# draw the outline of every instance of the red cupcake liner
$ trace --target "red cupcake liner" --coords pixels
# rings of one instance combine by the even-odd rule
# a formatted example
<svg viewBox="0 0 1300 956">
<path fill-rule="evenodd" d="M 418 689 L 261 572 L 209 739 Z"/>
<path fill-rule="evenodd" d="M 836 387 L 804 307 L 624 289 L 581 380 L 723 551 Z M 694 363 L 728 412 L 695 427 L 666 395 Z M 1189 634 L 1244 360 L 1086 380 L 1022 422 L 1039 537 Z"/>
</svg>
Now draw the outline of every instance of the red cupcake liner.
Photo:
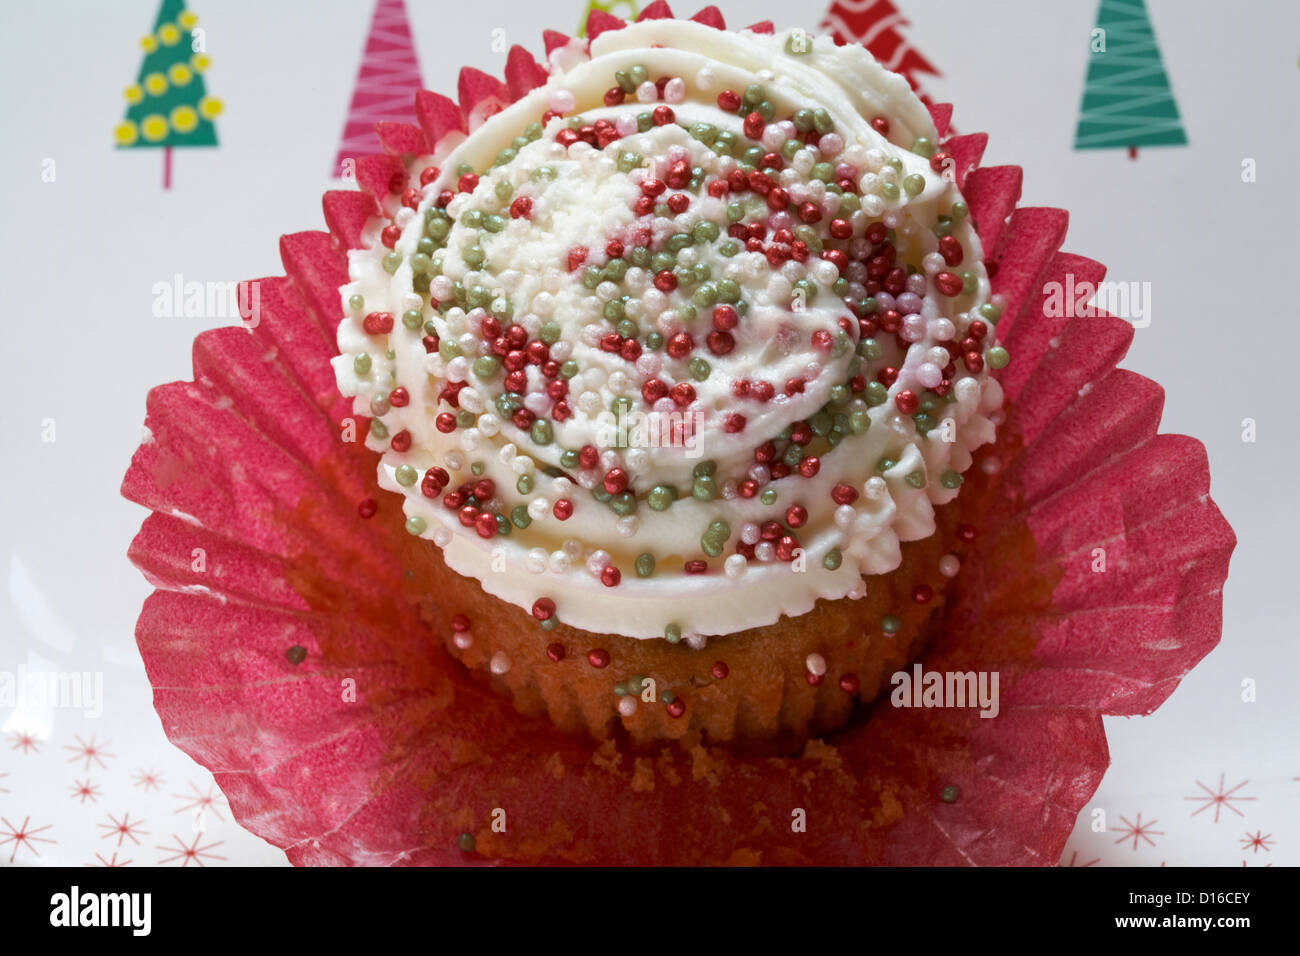
<svg viewBox="0 0 1300 956">
<path fill-rule="evenodd" d="M 378 124 L 384 154 L 358 162 L 359 192 L 328 192 L 323 203 L 330 232 L 283 236 L 280 251 L 288 277 L 262 279 L 258 327 L 213 329 L 194 341 L 194 381 L 158 386 L 147 397 L 148 441 L 135 453 L 122 493 L 151 510 L 129 553 L 157 589 L 145 603 L 135 632 L 164 727 L 171 741 L 213 772 L 240 824 L 284 849 L 294 864 L 663 863 L 888 864 L 1056 864 L 1079 811 L 1098 786 L 1109 760 L 1101 715 L 1149 714 L 1220 638 L 1221 591 L 1236 538 L 1208 496 L 1207 456 L 1193 438 L 1157 434 L 1163 398 L 1159 385 L 1117 367 L 1133 329 L 1115 317 L 1052 318 L 1043 307 L 1047 282 L 1103 278 L 1101 264 L 1060 251 L 1068 216 L 1057 209 L 1019 208 L 1020 168 L 978 166 L 987 137 L 966 134 L 945 143 L 1007 307 L 997 332 L 1014 359 L 999 376 L 1008 396 L 1008 420 L 990 454 L 1004 465 L 994 478 L 975 468 L 970 483 L 993 502 L 921 663 L 926 670 L 999 671 L 1002 712 L 990 721 L 973 710 L 876 707 L 862 720 L 791 758 L 742 758 L 723 748 L 670 746 L 635 757 L 522 717 L 449 658 L 404 592 L 401 499 L 376 488 L 377 455 L 339 438 L 351 404 L 337 392 L 331 366 L 347 257 L 370 217 L 392 213 L 408 179 L 401 154 L 428 155 L 445 135 L 464 132 L 545 80 L 547 74 L 524 49 L 513 48 L 504 83 L 468 68 L 461 73 L 459 103 L 426 90 L 416 97 L 420 125 Z M 594 10 L 588 37 L 624 23 Z M 710 7 L 693 18 L 723 30 L 722 15 Z M 359 518 L 358 503 L 369 497 L 380 503 L 375 518 Z M 945 103 L 932 111 L 942 137 L 952 110 Z M 641 18 L 671 17 L 666 4 L 654 3 Z M 1106 572 L 1093 572 L 1096 548 L 1106 549 Z M 547 32 L 548 50 L 569 39 Z"/>
</svg>

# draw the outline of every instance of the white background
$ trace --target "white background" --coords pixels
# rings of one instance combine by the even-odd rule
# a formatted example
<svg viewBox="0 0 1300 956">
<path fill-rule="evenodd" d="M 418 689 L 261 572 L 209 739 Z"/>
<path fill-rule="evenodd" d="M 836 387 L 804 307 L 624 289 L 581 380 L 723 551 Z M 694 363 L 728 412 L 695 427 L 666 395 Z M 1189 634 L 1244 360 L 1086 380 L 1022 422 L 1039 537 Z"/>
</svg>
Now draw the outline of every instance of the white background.
<svg viewBox="0 0 1300 956">
<path fill-rule="evenodd" d="M 16 863 L 86 863 L 115 849 L 96 824 L 127 811 L 149 832 L 119 854 L 139 865 L 166 860 L 176 839 L 210 848 L 205 862 L 284 863 L 283 854 L 233 824 L 224 803 L 196 822 L 189 806 L 212 777 L 165 741 L 131 633 L 148 585 L 124 557 L 145 512 L 119 497 L 119 484 L 140 436 L 146 390 L 157 383 L 190 377 L 190 340 L 211 322 L 151 317 L 152 284 L 174 276 L 218 282 L 278 274 L 277 236 L 322 226 L 319 202 L 339 138 L 371 9 L 365 0 L 312 4 L 239 0 L 190 4 L 209 33 L 209 92 L 226 101 L 218 148 L 176 151 L 173 190 L 161 191 L 159 151 L 114 151 L 111 135 L 142 57 L 136 40 L 153 25 L 156 0 L 94 4 L 47 1 L 8 11 L 1 39 L 0 262 L 4 263 L 0 421 L 6 440 L 0 486 L 0 669 L 102 670 L 107 701 L 98 721 L 70 711 L 0 711 L 0 816 L 57 842 L 18 849 Z M 955 101 L 957 126 L 991 133 L 985 164 L 1018 163 L 1026 168 L 1023 204 L 1063 206 L 1072 212 L 1067 248 L 1108 264 L 1111 278 L 1152 283 L 1152 322 L 1137 333 L 1125 365 L 1166 387 L 1164 430 L 1195 435 L 1209 449 L 1214 497 L 1240 538 L 1227 585 L 1223 642 L 1152 717 L 1106 720 L 1114 763 L 1066 849 L 1065 859 L 1111 865 L 1300 863 L 1300 639 L 1295 626 L 1297 427 L 1294 402 L 1298 198 L 1296 182 L 1300 7 L 1293 3 L 1150 0 L 1149 7 L 1190 146 L 1144 150 L 1135 163 L 1121 151 L 1071 151 L 1096 2 L 897 0 L 912 23 L 905 34 L 946 75 L 927 84 L 938 99 Z M 582 4 L 574 0 L 518 2 L 422 0 L 408 5 L 426 86 L 451 93 L 462 63 L 499 73 L 504 57 L 489 46 L 494 28 L 539 53 L 542 26 L 574 31 Z M 824 7 L 810 0 L 800 21 L 783 0 L 721 3 L 733 27 L 769 16 L 781 26 L 816 27 Z M 1140 812 L 1155 844 L 1088 829 L 1092 808 L 1105 809 L 1112 831 Z M 1198 813 L 1198 780 L 1216 789 L 1221 776 L 1250 800 Z M 111 743 L 103 768 L 65 748 L 92 734 Z M 151 767 L 163 774 L 165 785 L 147 793 L 131 777 Z M 39 752 L 22 752 L 11 733 L 27 726 L 41 742 Z M 1244 834 L 1272 835 L 1267 849 L 1242 848 Z M 71 794 L 76 780 L 100 788 L 94 800 Z M 1258 441 L 1242 442 L 1242 420 L 1256 420 Z M 1244 679 L 1257 681 L 1258 701 L 1240 699 Z M 1257 162 L 1258 182 L 1241 182 L 1246 158 Z M 40 440 L 45 419 L 56 421 L 57 442 Z M 45 159 L 56 161 L 56 181 L 40 179 Z M 0 866 L 9 862 L 13 843 L 0 843 Z"/>
</svg>

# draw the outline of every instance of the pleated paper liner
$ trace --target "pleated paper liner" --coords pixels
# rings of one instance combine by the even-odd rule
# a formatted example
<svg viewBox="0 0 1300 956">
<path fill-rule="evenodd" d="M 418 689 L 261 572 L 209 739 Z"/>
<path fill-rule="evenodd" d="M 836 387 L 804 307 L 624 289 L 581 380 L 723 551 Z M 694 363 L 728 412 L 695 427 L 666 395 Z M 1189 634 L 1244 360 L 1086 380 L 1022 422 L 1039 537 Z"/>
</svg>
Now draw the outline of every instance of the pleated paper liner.
<svg viewBox="0 0 1300 956">
<path fill-rule="evenodd" d="M 407 175 L 400 154 L 428 154 L 544 80 L 545 72 L 518 46 L 510 53 L 505 84 L 466 69 L 459 103 L 426 91 L 416 98 L 421 128 L 380 124 L 386 155 L 359 161 L 361 191 L 326 194 L 328 233 L 303 233 L 280 240 L 287 278 L 262 279 L 260 325 L 203 332 L 194 347 L 195 381 L 159 386 L 148 396 L 148 439 L 134 456 L 122 493 L 151 510 L 129 553 L 157 589 L 141 610 L 137 638 L 166 732 L 174 743 L 212 770 L 239 821 L 304 864 L 640 863 L 841 864 L 1052 864 L 1109 762 L 1101 716 L 1150 713 L 1220 638 L 1222 587 L 1235 538 L 1208 496 L 1206 454 L 1192 438 L 1157 434 L 1163 394 L 1157 384 L 1118 368 L 1133 330 L 1115 317 L 1055 318 L 1043 310 L 1045 282 L 1102 278 L 1101 265 L 1060 251 L 1067 218 L 1060 210 L 1018 208 L 1020 169 L 978 167 L 984 136 L 957 136 L 946 143 L 1007 307 L 998 331 L 1014 358 L 1000 376 L 1009 397 L 1008 421 L 964 489 L 989 503 L 979 536 L 963 550 L 961 572 L 926 636 L 923 670 L 999 672 L 1000 713 L 984 720 L 976 709 L 876 706 L 838 733 L 812 740 L 798 757 L 748 757 L 688 738 L 639 753 L 557 729 L 545 716 L 525 717 L 451 658 L 406 595 L 404 570 L 422 543 L 403 532 L 399 498 L 375 487 L 377 456 L 338 437 L 350 404 L 336 392 L 330 365 L 348 248 L 358 246 L 368 218 L 393 211 Z M 595 11 L 589 36 L 622 23 Z M 358 503 L 369 497 L 380 503 L 374 518 L 359 518 Z M 942 134 L 951 110 L 939 106 L 935 117 Z M 642 16 L 667 16 L 667 6 L 656 2 Z M 723 28 L 712 9 L 695 18 Z"/>
</svg>

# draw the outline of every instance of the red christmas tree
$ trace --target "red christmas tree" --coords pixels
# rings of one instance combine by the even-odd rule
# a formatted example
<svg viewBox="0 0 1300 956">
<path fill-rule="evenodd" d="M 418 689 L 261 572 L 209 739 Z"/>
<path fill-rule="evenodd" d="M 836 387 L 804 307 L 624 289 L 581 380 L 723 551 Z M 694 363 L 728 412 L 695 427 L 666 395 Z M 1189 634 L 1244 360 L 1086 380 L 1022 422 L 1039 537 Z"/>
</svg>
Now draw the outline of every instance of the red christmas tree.
<svg viewBox="0 0 1300 956">
<path fill-rule="evenodd" d="M 833 0 L 820 27 L 830 33 L 837 44 L 858 43 L 866 47 L 883 66 L 904 76 L 913 89 L 927 106 L 933 105 L 933 101 L 925 91 L 919 79 L 919 75 L 942 76 L 937 68 L 917 50 L 899 31 L 910 24 L 889 0 Z"/>
<path fill-rule="evenodd" d="M 375 152 L 374 124 L 382 121 L 415 122 L 414 96 L 423 86 L 417 57 L 403 0 L 376 0 L 350 107 L 332 172 L 336 175 L 345 175 L 345 161 Z"/>
</svg>

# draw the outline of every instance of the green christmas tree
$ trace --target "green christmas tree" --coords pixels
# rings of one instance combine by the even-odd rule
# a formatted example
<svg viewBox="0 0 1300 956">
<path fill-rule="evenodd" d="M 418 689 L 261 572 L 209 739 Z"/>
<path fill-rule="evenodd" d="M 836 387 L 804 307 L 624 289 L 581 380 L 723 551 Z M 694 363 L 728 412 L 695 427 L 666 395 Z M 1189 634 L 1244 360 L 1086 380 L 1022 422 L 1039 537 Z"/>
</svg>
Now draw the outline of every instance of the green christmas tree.
<svg viewBox="0 0 1300 956">
<path fill-rule="evenodd" d="M 1086 83 L 1074 145 L 1075 149 L 1128 148 L 1134 157 L 1138 146 L 1185 145 L 1187 141 L 1144 0 L 1101 0 L 1092 40 Z"/>
<path fill-rule="evenodd" d="M 205 51 L 197 16 L 185 9 L 185 0 L 162 0 L 152 32 L 139 40 L 145 54 L 136 81 L 124 90 L 128 105 L 125 117 L 113 132 L 118 148 L 162 148 L 164 152 L 164 188 L 170 188 L 171 151 L 173 147 L 215 147 L 218 141 L 213 121 L 222 111 L 221 100 L 207 95 L 203 75 L 211 63 Z"/>
<path fill-rule="evenodd" d="M 588 0 L 575 36 L 585 37 L 586 23 L 591 12 L 597 9 L 628 21 L 634 21 L 640 12 L 638 5 L 634 0 Z"/>
</svg>

